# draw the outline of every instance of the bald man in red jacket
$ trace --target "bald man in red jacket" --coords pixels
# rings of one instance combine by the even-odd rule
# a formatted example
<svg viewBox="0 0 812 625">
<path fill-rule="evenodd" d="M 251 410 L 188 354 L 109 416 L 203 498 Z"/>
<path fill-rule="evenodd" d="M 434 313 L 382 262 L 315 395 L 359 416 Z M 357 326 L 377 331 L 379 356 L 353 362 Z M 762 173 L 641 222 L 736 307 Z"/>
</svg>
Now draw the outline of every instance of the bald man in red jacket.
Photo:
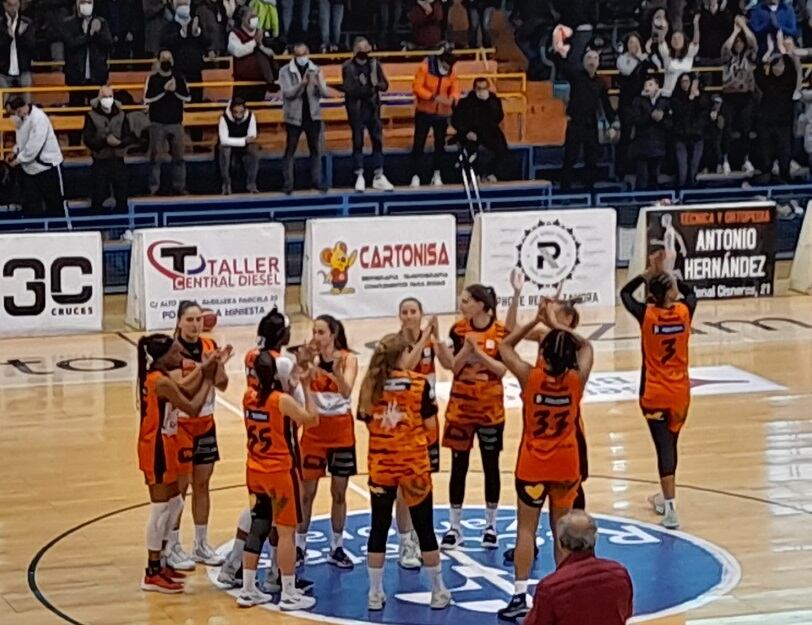
<svg viewBox="0 0 812 625">
<path fill-rule="evenodd" d="M 633 613 L 633 591 L 631 579 L 626 568 L 616 561 L 596 557 L 594 552 L 597 536 L 597 525 L 591 516 L 581 510 L 573 510 L 561 519 L 558 526 L 558 539 L 564 555 L 555 572 L 547 576 L 538 584 L 534 599 L 534 606 L 525 619 L 522 625 L 625 625 Z"/>
</svg>

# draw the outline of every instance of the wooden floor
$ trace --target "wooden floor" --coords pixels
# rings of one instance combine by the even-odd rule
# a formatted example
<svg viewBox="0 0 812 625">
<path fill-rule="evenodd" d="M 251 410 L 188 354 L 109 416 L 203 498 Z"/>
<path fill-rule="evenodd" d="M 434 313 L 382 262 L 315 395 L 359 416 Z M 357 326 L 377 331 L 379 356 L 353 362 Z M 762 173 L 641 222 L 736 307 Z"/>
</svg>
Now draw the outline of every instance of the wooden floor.
<svg viewBox="0 0 812 625">
<path fill-rule="evenodd" d="M 302 622 L 296 618 L 257 609 L 242 611 L 199 570 L 182 597 L 146 596 L 137 589 L 144 559 L 145 488 L 135 463 L 136 414 L 133 375 L 135 334 L 111 332 L 92 336 L 3 340 L 0 349 L 0 623 L 34 625 L 67 622 L 86 624 L 216 625 Z M 727 550 L 739 564 L 742 578 L 728 593 L 694 610 L 649 621 L 657 624 L 812 623 L 812 343 L 812 298 L 797 296 L 699 305 L 691 354 L 694 366 L 730 365 L 786 388 L 767 392 L 696 395 L 681 443 L 679 482 L 679 504 L 684 532 Z M 657 518 L 645 506 L 645 496 L 652 492 L 656 469 L 647 431 L 634 400 L 589 403 L 584 407 L 592 477 L 586 485 L 590 511 L 655 523 Z M 210 541 L 215 546 L 230 540 L 238 513 L 244 505 L 244 432 L 237 408 L 244 386 L 239 362 L 232 362 L 232 382 L 216 413 L 222 459 L 215 471 Z M 619 309 L 615 325 L 588 325 L 583 329 L 598 335 L 596 372 L 631 371 L 640 367 L 635 324 Z M 396 319 L 348 322 L 348 335 L 363 365 L 369 357 L 368 343 L 396 327 Z M 519 429 L 516 409 L 509 412 L 504 459 L 503 502 L 514 503 L 511 475 Z M 253 330 L 217 329 L 214 336 L 243 353 L 253 343 Z M 366 510 L 365 477 L 358 475 L 348 496 L 350 510 Z M 468 501 L 482 503 L 479 462 L 472 463 Z M 78 372 L 114 362 L 76 358 L 116 358 L 127 365 L 107 373 Z M 120 329 L 121 299 L 111 299 L 107 325 L 112 330 Z M 447 477 L 442 473 L 436 477 L 436 503 L 447 502 Z M 307 321 L 298 316 L 294 324 L 294 343 L 310 332 Z M 366 433 L 358 427 L 360 471 L 365 471 Z M 186 511 L 183 535 L 187 549 L 191 541 L 191 519 Z M 314 514 L 327 512 L 327 497 L 323 487 Z M 441 318 L 444 332 L 453 318 Z"/>
</svg>

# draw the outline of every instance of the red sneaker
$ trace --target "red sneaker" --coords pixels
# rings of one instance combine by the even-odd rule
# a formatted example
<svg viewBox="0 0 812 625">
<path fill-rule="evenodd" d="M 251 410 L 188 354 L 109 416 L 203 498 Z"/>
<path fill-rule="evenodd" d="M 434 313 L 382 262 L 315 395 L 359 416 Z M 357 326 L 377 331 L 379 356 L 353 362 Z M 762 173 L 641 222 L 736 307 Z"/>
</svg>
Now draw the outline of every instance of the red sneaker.
<svg viewBox="0 0 812 625">
<path fill-rule="evenodd" d="M 154 575 L 145 575 L 141 584 L 141 589 L 144 591 L 149 591 L 167 594 L 177 594 L 183 592 L 183 585 L 173 581 L 165 576 L 161 573 Z"/>
<path fill-rule="evenodd" d="M 187 576 L 186 574 L 171 567 L 167 565 L 162 568 L 160 575 L 174 582 L 178 583 L 182 583 L 186 580 Z"/>
</svg>

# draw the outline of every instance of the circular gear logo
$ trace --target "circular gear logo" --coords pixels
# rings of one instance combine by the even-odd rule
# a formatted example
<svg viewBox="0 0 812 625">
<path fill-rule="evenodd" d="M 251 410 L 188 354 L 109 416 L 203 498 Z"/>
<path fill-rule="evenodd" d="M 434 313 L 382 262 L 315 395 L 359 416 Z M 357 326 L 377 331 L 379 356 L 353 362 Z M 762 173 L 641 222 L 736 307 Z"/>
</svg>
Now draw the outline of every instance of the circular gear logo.
<svg viewBox="0 0 812 625">
<path fill-rule="evenodd" d="M 517 266 L 521 269 L 528 280 L 540 288 L 556 286 L 561 282 L 572 278 L 575 269 L 580 263 L 580 242 L 575 235 L 574 229 L 563 225 L 559 220 L 549 221 L 539 220 L 536 225 L 525 230 L 521 242 L 517 245 L 518 255 Z"/>
</svg>

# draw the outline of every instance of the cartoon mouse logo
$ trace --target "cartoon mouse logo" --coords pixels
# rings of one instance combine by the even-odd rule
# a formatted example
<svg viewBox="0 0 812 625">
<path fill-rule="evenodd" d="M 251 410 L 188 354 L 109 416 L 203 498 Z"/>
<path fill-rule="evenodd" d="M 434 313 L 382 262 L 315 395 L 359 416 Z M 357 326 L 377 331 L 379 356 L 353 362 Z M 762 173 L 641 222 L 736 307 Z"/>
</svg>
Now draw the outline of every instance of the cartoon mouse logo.
<svg viewBox="0 0 812 625">
<path fill-rule="evenodd" d="M 348 248 L 345 242 L 339 241 L 331 248 L 324 248 L 320 254 L 320 259 L 323 265 L 329 268 L 329 274 L 324 271 L 319 271 L 318 274 L 324 278 L 324 283 L 332 286 L 331 293 L 334 295 L 355 293 L 355 289 L 346 287 L 348 280 L 348 270 L 355 263 L 357 255 L 357 250 L 348 255 Z"/>
</svg>

